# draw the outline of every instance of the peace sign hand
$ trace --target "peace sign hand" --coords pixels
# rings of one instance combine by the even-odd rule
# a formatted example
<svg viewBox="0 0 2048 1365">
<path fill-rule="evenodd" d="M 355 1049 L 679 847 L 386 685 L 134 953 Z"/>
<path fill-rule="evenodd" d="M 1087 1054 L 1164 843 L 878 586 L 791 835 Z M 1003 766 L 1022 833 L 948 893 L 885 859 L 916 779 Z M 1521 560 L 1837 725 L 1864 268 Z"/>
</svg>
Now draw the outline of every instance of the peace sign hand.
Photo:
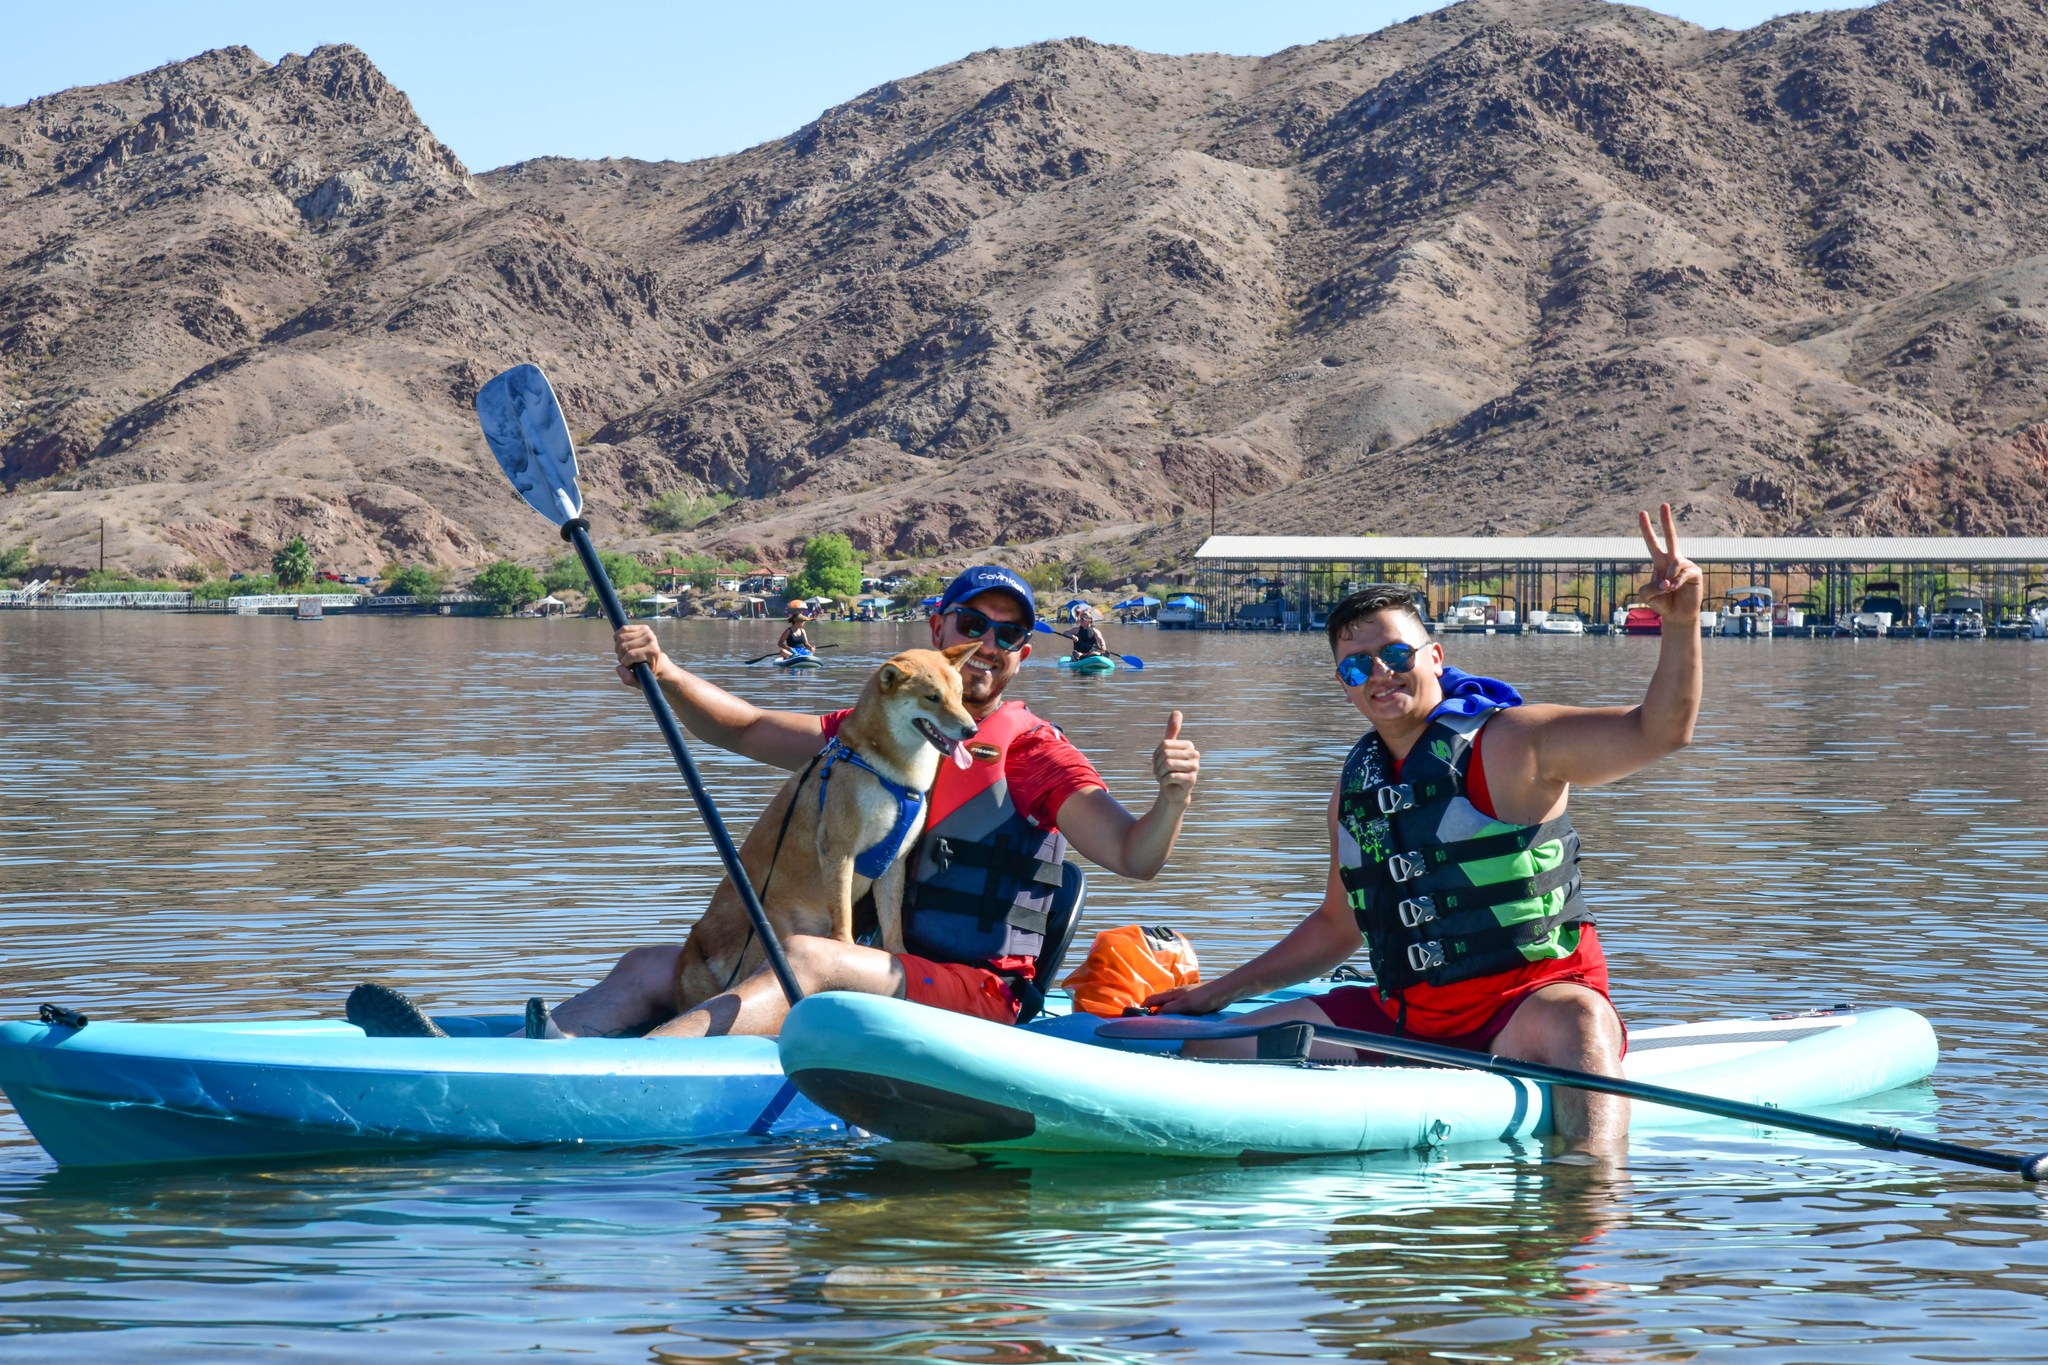
<svg viewBox="0 0 2048 1365">
<path fill-rule="evenodd" d="M 1667 621 L 1697 624 L 1702 605 L 1704 589 L 1703 575 L 1699 567 L 1679 554 L 1674 517 L 1670 505 L 1665 503 L 1659 507 L 1665 544 L 1659 545 L 1648 511 L 1639 512 L 1639 528 L 1651 559 L 1651 579 L 1644 589 L 1643 602 Z"/>
</svg>

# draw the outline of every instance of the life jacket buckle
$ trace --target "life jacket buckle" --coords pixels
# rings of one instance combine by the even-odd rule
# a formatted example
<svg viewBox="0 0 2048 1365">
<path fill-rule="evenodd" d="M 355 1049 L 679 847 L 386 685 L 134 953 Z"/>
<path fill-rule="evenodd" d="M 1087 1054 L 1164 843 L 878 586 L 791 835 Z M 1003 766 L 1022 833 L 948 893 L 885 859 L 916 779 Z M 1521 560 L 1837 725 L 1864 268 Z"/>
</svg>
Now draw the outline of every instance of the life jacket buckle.
<svg viewBox="0 0 2048 1365">
<path fill-rule="evenodd" d="M 1422 877 L 1427 872 L 1427 861 L 1423 854 L 1417 853 L 1397 854 L 1391 856 L 1387 861 L 1388 874 L 1396 882 L 1404 882 Z"/>
<path fill-rule="evenodd" d="M 1415 804 L 1412 784 L 1391 784 L 1382 786 L 1377 790 L 1377 803 L 1382 814 L 1391 815 L 1403 810 L 1412 809 Z"/>
<path fill-rule="evenodd" d="M 1445 964 L 1446 959 L 1440 942 L 1434 940 L 1424 943 L 1411 944 L 1407 946 L 1407 957 L 1410 969 L 1419 974 L 1424 974 Z"/>
<path fill-rule="evenodd" d="M 935 871 L 942 872 L 950 870 L 952 863 L 952 847 L 948 840 L 942 837 L 933 840 L 931 856 Z"/>
<path fill-rule="evenodd" d="M 1437 913 L 1433 898 L 1426 895 L 1411 899 L 1404 899 L 1398 903 L 1397 912 L 1401 923 L 1406 927 L 1412 928 L 1437 919 Z"/>
</svg>

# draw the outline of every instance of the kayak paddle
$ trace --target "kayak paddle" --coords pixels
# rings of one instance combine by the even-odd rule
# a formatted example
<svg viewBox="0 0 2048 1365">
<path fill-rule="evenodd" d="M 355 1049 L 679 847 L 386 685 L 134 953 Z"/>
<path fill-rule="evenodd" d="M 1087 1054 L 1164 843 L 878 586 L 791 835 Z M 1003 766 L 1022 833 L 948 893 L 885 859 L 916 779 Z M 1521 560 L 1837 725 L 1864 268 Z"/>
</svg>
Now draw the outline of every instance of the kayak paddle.
<svg viewBox="0 0 2048 1365">
<path fill-rule="evenodd" d="M 1056 630 L 1042 619 L 1034 619 L 1033 626 L 1036 631 L 1065 638 L 1070 640 L 1074 639 L 1074 633 Z M 1136 656 L 1127 654 L 1112 655 L 1135 670 L 1142 670 L 1145 666 L 1144 660 Z"/>
<path fill-rule="evenodd" d="M 754 664 L 779 655 L 779 649 L 744 661 L 745 664 Z M 840 647 L 835 643 L 810 647 L 812 654 L 827 649 Z"/>
<path fill-rule="evenodd" d="M 1095 1030 L 1098 1037 L 1160 1040 L 1259 1037 L 1263 1057 L 1273 1042 L 1274 1061 L 1305 1059 L 1312 1038 L 1392 1056 L 1603 1093 L 1721 1117 L 1842 1140 L 1883 1151 L 1902 1151 L 2019 1175 L 2029 1183 L 2048 1179 L 2048 1151 L 2028 1156 L 1942 1141 L 1872 1124 L 1862 1124 L 1565 1068 L 1467 1051 L 1417 1039 L 1391 1037 L 1304 1021 L 1290 1021 L 1260 1026 L 1186 1016 L 1159 1015 L 1107 1021 Z"/>
<path fill-rule="evenodd" d="M 503 471 L 527 503 L 559 528 L 563 539 L 573 546 L 615 631 L 627 624 L 627 617 L 589 537 L 589 523 L 583 516 L 575 453 L 562 411 L 542 370 L 525 363 L 499 374 L 480 389 L 474 404 L 486 439 Z M 731 878 L 785 996 L 792 1005 L 804 996 L 723 822 L 684 743 L 681 729 L 646 663 L 638 663 L 632 670 L 710 833 L 727 875 Z"/>
</svg>

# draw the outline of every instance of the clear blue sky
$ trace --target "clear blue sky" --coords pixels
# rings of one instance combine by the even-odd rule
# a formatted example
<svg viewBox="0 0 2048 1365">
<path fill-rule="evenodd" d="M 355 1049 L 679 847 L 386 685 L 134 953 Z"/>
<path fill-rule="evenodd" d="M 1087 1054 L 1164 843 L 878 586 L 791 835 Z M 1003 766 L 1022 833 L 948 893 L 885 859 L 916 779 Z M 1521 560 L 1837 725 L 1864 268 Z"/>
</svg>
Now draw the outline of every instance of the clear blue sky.
<svg viewBox="0 0 2048 1365">
<path fill-rule="evenodd" d="M 70 87 L 116 80 L 217 47 L 245 44 L 270 61 L 332 41 L 356 44 L 407 94 L 430 127 L 475 171 L 541 155 L 686 159 L 734 151 L 792 132 L 829 107 L 890 79 L 914 74 L 982 49 L 1073 36 L 1168 53 L 1211 51 L 1262 55 L 1296 44 L 1370 31 L 1440 6 L 1427 0 L 1251 0 L 903 0 L 893 3 L 733 0 L 718 4 L 572 0 L 568 3 L 356 0 L 15 0 L 0 27 L 0 106 Z M 1837 0 L 1801 5 L 1755 0 L 1663 0 L 1651 6 L 1709 27 L 1743 28 L 1796 9 L 1847 8 Z"/>
</svg>

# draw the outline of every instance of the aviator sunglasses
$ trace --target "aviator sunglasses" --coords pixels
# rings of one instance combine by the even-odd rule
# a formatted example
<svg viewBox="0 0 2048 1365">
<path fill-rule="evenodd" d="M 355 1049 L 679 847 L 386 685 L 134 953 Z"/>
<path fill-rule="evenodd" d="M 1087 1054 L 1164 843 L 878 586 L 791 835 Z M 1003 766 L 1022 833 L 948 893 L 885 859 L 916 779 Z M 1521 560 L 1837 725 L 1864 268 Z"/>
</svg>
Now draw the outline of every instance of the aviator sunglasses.
<svg viewBox="0 0 2048 1365">
<path fill-rule="evenodd" d="M 1363 686 L 1369 680 L 1375 658 L 1394 674 L 1404 674 L 1410 671 L 1419 651 L 1417 647 L 1403 642 L 1394 642 L 1383 647 L 1375 654 L 1368 651 L 1345 656 L 1337 661 L 1336 668 L 1343 683 L 1349 687 Z"/>
<path fill-rule="evenodd" d="M 957 606 L 946 612 L 956 618 L 960 635 L 968 640 L 978 641 L 993 630 L 994 641 L 998 648 L 1006 652 L 1015 652 L 1028 640 L 1032 632 L 1030 625 L 1008 622 L 997 622 L 971 607 Z"/>
</svg>

